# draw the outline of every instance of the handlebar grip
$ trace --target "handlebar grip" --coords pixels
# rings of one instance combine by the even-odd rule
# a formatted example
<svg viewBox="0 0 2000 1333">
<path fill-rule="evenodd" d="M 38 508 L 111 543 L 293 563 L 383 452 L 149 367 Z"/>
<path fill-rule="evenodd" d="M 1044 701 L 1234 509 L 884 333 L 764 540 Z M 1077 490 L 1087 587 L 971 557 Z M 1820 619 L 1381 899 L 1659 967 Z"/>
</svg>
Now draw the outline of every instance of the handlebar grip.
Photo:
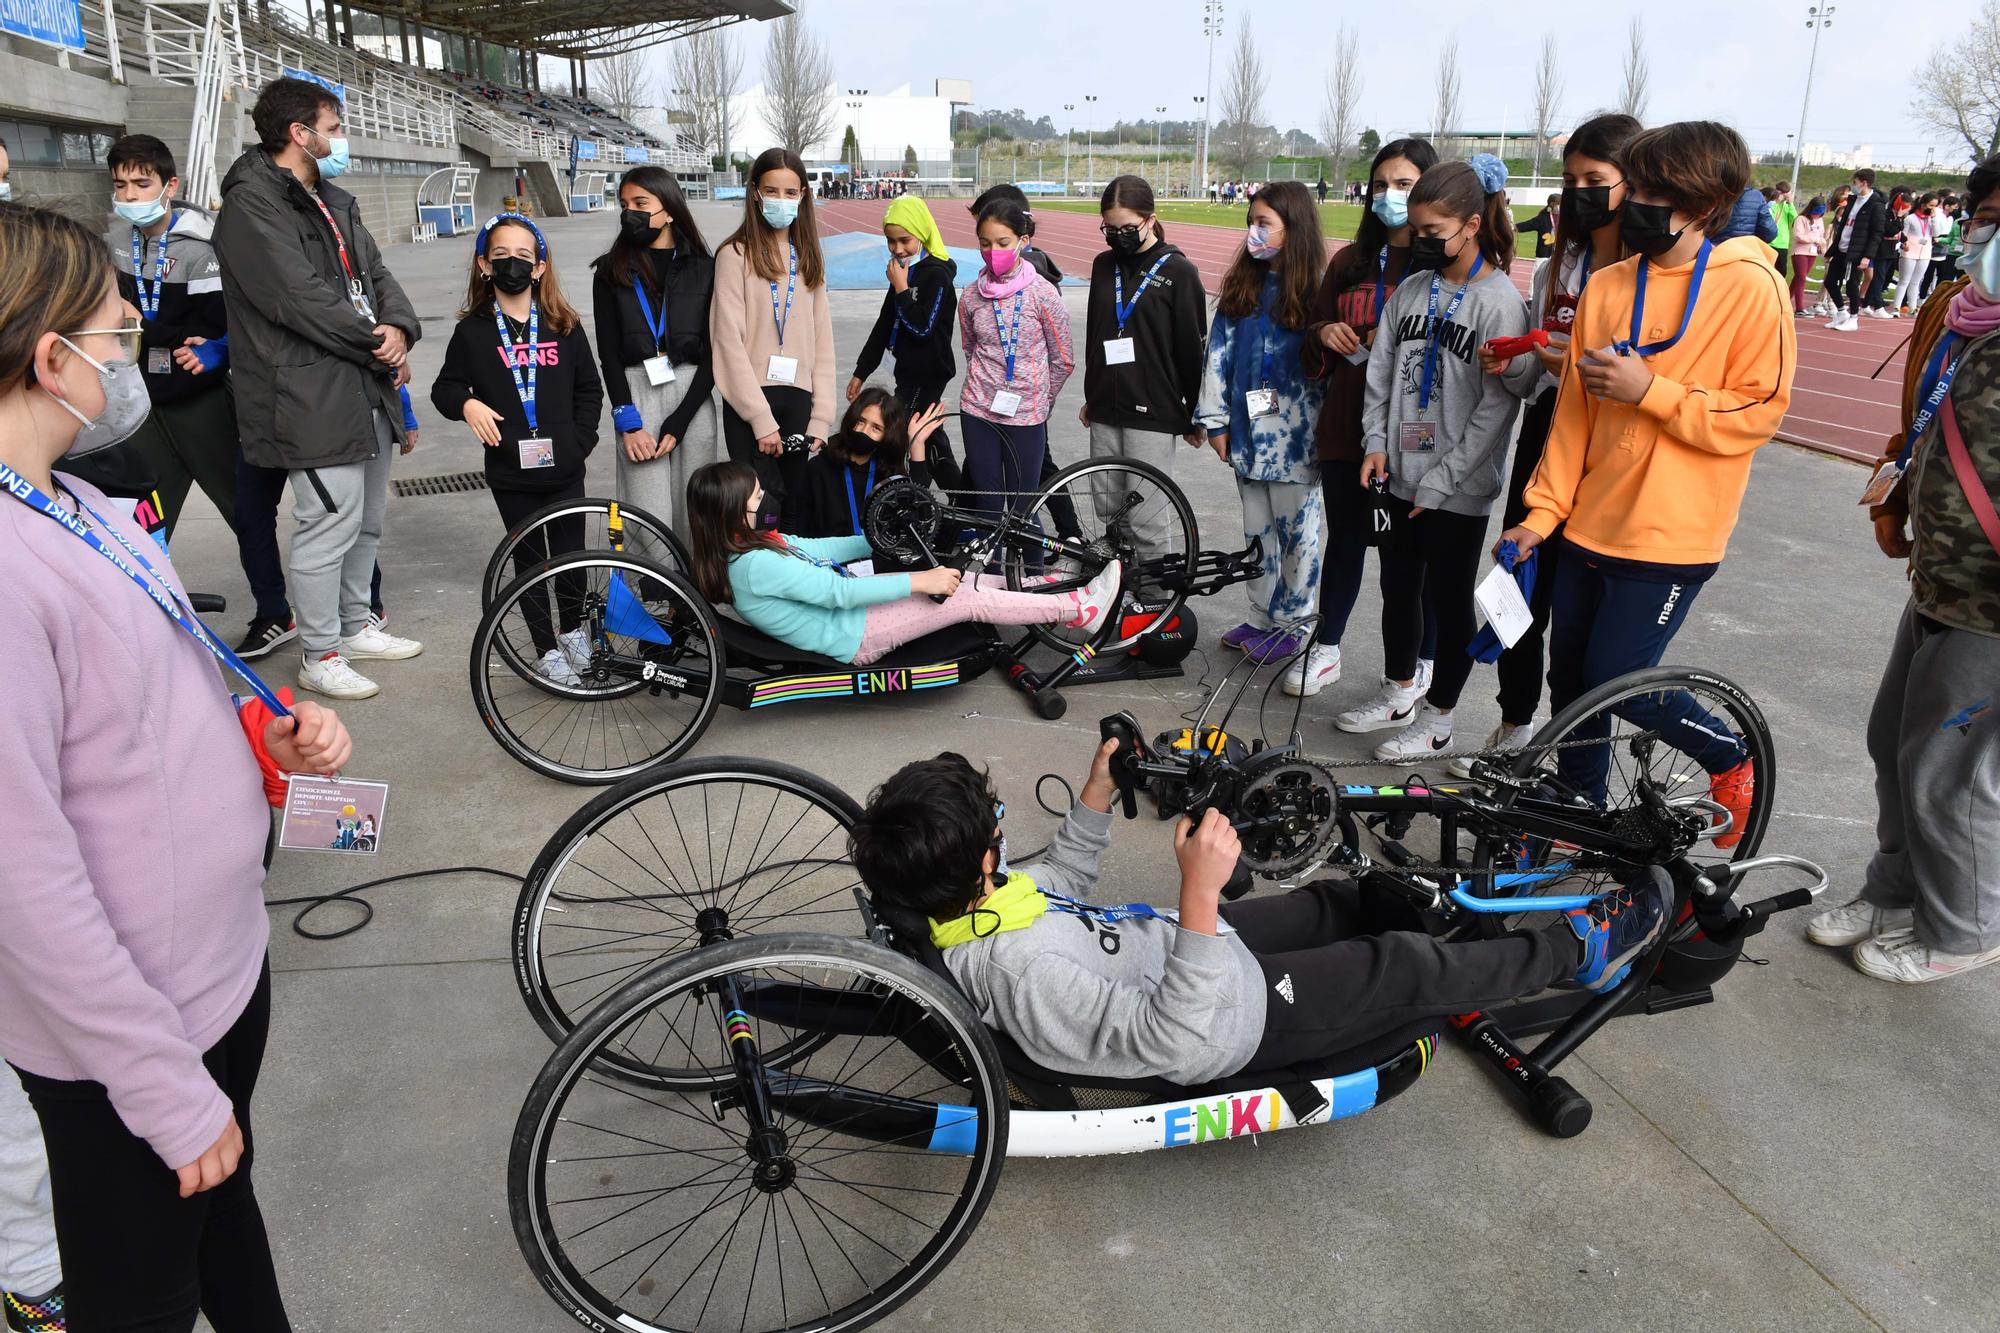
<svg viewBox="0 0 2000 1333">
<path fill-rule="evenodd" d="M 1137 789 L 1132 766 L 1143 758 L 1144 750 L 1137 721 L 1128 713 L 1120 713 L 1100 718 L 1100 735 L 1103 740 L 1116 742 L 1118 747 L 1111 759 L 1111 773 L 1120 797 L 1125 818 L 1136 819 L 1138 812 Z"/>
<path fill-rule="evenodd" d="M 1809 905 L 1815 900 L 1811 889 L 1801 888 L 1779 894 L 1746 907 L 1746 915 L 1755 920 L 1761 920 L 1779 912 Z"/>
</svg>

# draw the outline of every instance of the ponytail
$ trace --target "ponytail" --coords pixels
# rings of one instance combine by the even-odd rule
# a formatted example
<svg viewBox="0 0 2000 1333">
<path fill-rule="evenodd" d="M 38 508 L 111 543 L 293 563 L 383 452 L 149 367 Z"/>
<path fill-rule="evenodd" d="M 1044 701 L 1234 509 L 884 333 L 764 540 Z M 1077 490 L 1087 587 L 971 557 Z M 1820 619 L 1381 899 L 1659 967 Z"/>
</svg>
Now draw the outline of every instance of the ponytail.
<svg viewBox="0 0 2000 1333">
<path fill-rule="evenodd" d="M 1509 271 L 1515 252 L 1515 230 L 1505 194 L 1506 169 L 1499 159 L 1487 154 L 1477 155 L 1472 161 L 1441 164 L 1423 173 L 1410 196 L 1409 207 L 1430 206 L 1460 219 L 1481 218 L 1477 244 L 1486 262 L 1501 272 Z"/>
<path fill-rule="evenodd" d="M 1156 214 L 1156 199 L 1149 182 L 1137 175 L 1128 174 L 1115 177 L 1107 184 L 1100 197 L 1100 213 L 1122 207 L 1149 218 L 1155 237 L 1164 244 L 1166 238 L 1164 228 Z"/>
</svg>

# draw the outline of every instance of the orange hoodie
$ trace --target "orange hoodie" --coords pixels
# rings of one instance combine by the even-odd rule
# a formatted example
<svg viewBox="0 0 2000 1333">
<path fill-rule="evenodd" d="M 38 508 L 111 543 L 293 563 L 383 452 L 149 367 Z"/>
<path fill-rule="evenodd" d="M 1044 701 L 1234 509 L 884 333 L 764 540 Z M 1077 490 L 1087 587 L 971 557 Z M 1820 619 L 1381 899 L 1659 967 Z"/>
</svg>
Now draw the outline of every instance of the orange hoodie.
<svg viewBox="0 0 2000 1333">
<path fill-rule="evenodd" d="M 1691 323 L 1679 343 L 1645 362 L 1656 377 L 1636 406 L 1597 398 L 1585 391 L 1576 369 L 1580 354 L 1629 337 L 1638 262 L 1634 257 L 1593 275 L 1576 309 L 1569 356 L 1543 457 L 1525 492 L 1526 526 L 1547 537 L 1561 523 L 1574 543 L 1606 556 L 1653 563 L 1695 565 L 1720 562 L 1737 519 L 1755 449 L 1772 438 L 1787 410 L 1796 362 L 1795 331 L 1784 282 L 1775 271 L 1769 246 L 1747 235 L 1714 245 Z M 1693 265 L 1648 271 L 1643 342 L 1669 339 L 1680 326 Z"/>
</svg>

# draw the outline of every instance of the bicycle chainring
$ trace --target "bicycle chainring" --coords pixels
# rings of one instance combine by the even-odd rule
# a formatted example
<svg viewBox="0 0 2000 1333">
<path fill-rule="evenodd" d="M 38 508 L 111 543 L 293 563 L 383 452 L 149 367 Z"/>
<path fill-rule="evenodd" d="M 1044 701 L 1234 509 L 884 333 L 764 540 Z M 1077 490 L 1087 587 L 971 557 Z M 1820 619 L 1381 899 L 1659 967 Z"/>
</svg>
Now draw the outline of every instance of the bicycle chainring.
<svg viewBox="0 0 2000 1333">
<path fill-rule="evenodd" d="M 1291 875 L 1329 856 L 1338 837 L 1337 814 L 1339 785 L 1322 764 L 1288 756 L 1275 756 L 1261 763 L 1255 757 L 1245 767 L 1232 812 L 1242 843 L 1241 864 L 1256 874 L 1273 877 Z"/>
<path fill-rule="evenodd" d="M 920 565 L 926 562 L 916 534 L 921 533 L 930 541 L 939 528 L 941 505 L 936 495 L 909 477 L 897 476 L 883 481 L 868 498 L 863 521 L 863 532 L 875 552 L 905 565 Z"/>
</svg>

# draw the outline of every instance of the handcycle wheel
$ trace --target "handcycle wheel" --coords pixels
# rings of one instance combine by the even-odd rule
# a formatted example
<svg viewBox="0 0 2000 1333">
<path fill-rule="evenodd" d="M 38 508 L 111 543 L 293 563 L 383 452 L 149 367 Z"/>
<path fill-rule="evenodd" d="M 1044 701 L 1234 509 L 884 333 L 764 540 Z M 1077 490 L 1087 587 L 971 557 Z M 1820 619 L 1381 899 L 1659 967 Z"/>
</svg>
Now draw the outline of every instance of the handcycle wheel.
<svg viewBox="0 0 2000 1333">
<path fill-rule="evenodd" d="M 1030 627 L 1037 638 L 1063 654 L 1088 648 L 1099 655 L 1129 648 L 1152 623 L 1166 624 L 1185 601 L 1184 585 L 1171 587 L 1174 569 L 1186 572 L 1199 553 L 1198 524 L 1186 497 L 1166 473 L 1149 465 L 1121 459 L 1087 459 L 1060 470 L 1030 503 L 1026 514 L 1059 547 L 1057 571 L 1065 577 L 1030 585 L 1037 572 L 1014 550 L 1005 555 L 1009 587 L 1049 594 L 1082 587 L 1114 557 L 1125 563 L 1123 590 L 1137 594 L 1150 616 L 1145 625 L 1128 633 L 1115 614 L 1101 627 L 1073 630 L 1057 624 Z M 1073 508 L 1080 537 L 1061 536 L 1059 524 Z"/>
<path fill-rule="evenodd" d="M 581 552 L 619 552 L 651 560 L 678 574 L 688 575 L 692 565 L 685 546 L 666 524 L 649 511 L 604 497 L 559 500 L 529 515 L 503 537 L 489 559 L 481 584 L 481 611 L 488 610 L 509 581 L 518 575 L 519 554 L 525 548 L 532 553 L 533 563 Z"/>
<path fill-rule="evenodd" d="M 574 554 L 543 563 L 508 585 L 482 617 L 470 650 L 471 688 L 480 716 L 499 743 L 521 763 L 552 778 L 579 784 L 612 783 L 670 761 L 697 743 L 721 701 L 726 665 L 719 623 L 700 593 L 682 577 L 639 557 L 608 552 Z M 553 658 L 537 649 L 537 635 L 556 644 Z"/>
<path fill-rule="evenodd" d="M 847 839 L 862 810 L 850 796 L 822 778 L 783 763 L 745 756 L 685 760 L 631 779 L 595 797 L 567 820 L 536 856 L 518 900 L 512 933 L 516 982 L 536 1022 L 553 1041 L 563 1040 L 603 997 L 655 962 L 699 947 L 704 933 L 764 934 L 787 929 L 863 938 L 874 924 L 859 877 L 849 858 Z M 679 1063 L 677 1050 L 611 1051 L 606 1058 L 625 1077 L 662 1086 L 706 1086 L 718 1072 Z"/>
<path fill-rule="evenodd" d="M 517 1120 L 508 1167 L 510 1215 L 520 1249 L 545 1291 L 585 1326 L 702 1333 L 713 1330 L 860 1329 L 892 1311 L 940 1273 L 976 1227 L 997 1184 L 1008 1135 L 1004 1078 L 993 1042 L 968 1004 L 947 981 L 877 944 L 787 933 L 729 941 L 674 958 L 622 985 L 555 1049 L 536 1079 Z M 731 1082 L 706 1095 L 634 1089 L 601 1073 L 607 1047 L 631 1043 L 635 1026 L 663 1021 L 697 1063 L 735 1063 Z M 825 1039 L 785 1069 L 772 1069 L 757 1052 L 796 1041 L 803 1030 Z M 771 1108 L 763 1133 L 746 1106 L 755 1097 Z"/>
<path fill-rule="evenodd" d="M 1708 736 L 1713 742 L 1712 762 L 1722 762 L 1723 754 L 1751 761 L 1754 783 L 1747 818 L 1727 831 L 1740 836 L 1730 848 L 1718 847 L 1712 834 L 1695 841 L 1684 855 L 1697 868 L 1754 857 L 1768 826 L 1775 796 L 1775 756 L 1772 736 L 1760 709 L 1744 690 L 1717 674 L 1692 668 L 1661 666 L 1618 677 L 1580 697 L 1539 730 L 1509 768 L 1512 778 L 1533 780 L 1543 794 L 1587 803 L 1642 831 L 1657 820 L 1640 797 L 1640 781 L 1647 780 L 1670 807 L 1706 809 L 1710 775 L 1700 762 L 1667 742 L 1660 718 L 1687 715 L 1690 707 L 1710 716 L 1690 732 L 1669 723 L 1667 729 L 1685 740 Z M 1474 846 L 1473 863 L 1480 871 L 1533 871 L 1568 859 L 1572 852 L 1545 839 L 1504 836 L 1482 829 Z M 1497 896 L 1597 894 L 1617 884 L 1617 866 L 1580 864 L 1575 872 L 1537 885 L 1491 891 Z M 1555 919 L 1551 913 L 1523 913 L 1490 919 L 1505 929 L 1539 926 Z M 1504 809 L 1529 793 L 1514 787 L 1499 787 L 1493 795 Z M 1583 767 L 1589 754 L 1605 766 L 1601 793 Z M 1558 750 L 1552 746 L 1604 736 L 1605 744 Z M 1474 879 L 1473 892 L 1486 893 L 1491 880 L 1483 875 Z"/>
</svg>

